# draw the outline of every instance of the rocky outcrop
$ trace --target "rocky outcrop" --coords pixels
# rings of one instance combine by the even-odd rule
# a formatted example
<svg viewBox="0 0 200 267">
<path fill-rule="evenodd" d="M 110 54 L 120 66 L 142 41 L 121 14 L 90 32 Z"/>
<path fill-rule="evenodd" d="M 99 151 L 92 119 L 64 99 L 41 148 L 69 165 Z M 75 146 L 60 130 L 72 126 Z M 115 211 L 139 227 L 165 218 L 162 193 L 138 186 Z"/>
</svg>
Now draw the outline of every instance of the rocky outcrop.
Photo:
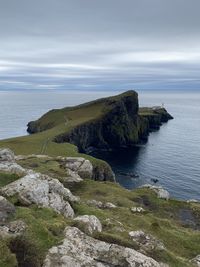
<svg viewBox="0 0 200 267">
<path fill-rule="evenodd" d="M 58 246 L 52 247 L 49 251 L 47 255 L 44 263 L 44 267 L 85 267 L 83 266 L 92 267 L 112 267 L 116 266 L 121 267 L 134 267 L 138 266 L 143 267 L 160 267 L 160 264 L 151 258 L 144 255 L 132 249 L 113 244 L 108 243 L 100 241 L 88 236 L 82 232 L 78 229 L 73 227 L 67 227 L 65 230 L 65 238 L 62 244 Z"/>
<path fill-rule="evenodd" d="M 81 157 L 66 157 L 64 166 L 66 169 L 70 169 L 73 172 L 77 173 L 80 177 L 84 179 L 85 178 L 91 179 L 93 175 L 93 166 L 90 161 L 85 159 Z"/>
<path fill-rule="evenodd" d="M 5 148 L 1 149 L 0 150 L 0 162 L 8 161 L 9 162 L 15 161 L 15 156 L 13 152 L 9 149 Z"/>
<path fill-rule="evenodd" d="M 57 213 L 61 213 L 66 217 L 74 217 L 74 212 L 68 201 L 72 202 L 80 199 L 77 197 L 73 196 L 69 189 L 65 188 L 57 179 L 54 179 L 46 175 L 41 174 L 32 172 L 14 182 L 11 183 L 1 189 L 1 194 L 8 196 L 12 196 L 17 194 L 20 202 L 24 205 L 28 205 L 35 204 L 42 207 L 46 207 L 54 209 Z"/>
<path fill-rule="evenodd" d="M 86 233 L 91 235 L 95 232 L 100 232 L 102 231 L 102 227 L 101 223 L 97 217 L 93 215 L 82 215 L 84 216 L 79 216 L 74 219 L 74 222 Z"/>
<path fill-rule="evenodd" d="M 141 117 L 147 119 L 148 123 L 148 131 L 157 130 L 159 129 L 161 125 L 169 120 L 173 119 L 173 118 L 167 111 L 164 107 L 155 107 L 149 108 L 143 107 L 145 108 L 140 108 L 139 113 Z"/>
</svg>

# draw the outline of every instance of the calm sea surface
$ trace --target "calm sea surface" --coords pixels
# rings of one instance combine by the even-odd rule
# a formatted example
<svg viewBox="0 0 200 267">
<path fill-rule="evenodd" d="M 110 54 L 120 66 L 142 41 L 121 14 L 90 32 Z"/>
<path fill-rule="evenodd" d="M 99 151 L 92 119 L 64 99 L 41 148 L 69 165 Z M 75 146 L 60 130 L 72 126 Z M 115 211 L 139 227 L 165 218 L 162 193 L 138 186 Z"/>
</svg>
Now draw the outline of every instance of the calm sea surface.
<svg viewBox="0 0 200 267">
<path fill-rule="evenodd" d="M 161 105 L 163 102 L 168 111 L 174 116 L 174 120 L 170 121 L 162 126 L 159 131 L 151 133 L 148 141 L 146 145 L 132 149 L 121 150 L 116 153 L 99 153 L 97 156 L 106 160 L 109 162 L 116 174 L 118 182 L 125 187 L 131 189 L 146 183 L 153 183 L 150 179 L 159 179 L 157 185 L 161 185 L 168 190 L 172 196 L 182 199 L 190 199 L 192 198 L 200 200 L 200 92 L 169 92 L 153 91 L 149 92 L 139 91 L 140 106 L 144 106 Z M 6 92 L 0 91 L 0 139 L 16 136 L 25 135 L 27 122 L 36 119 L 50 109 L 73 105 L 112 94 L 111 92 L 93 93 L 75 93 L 50 91 L 40 92 L 18 92 L 14 91 Z M 123 173 L 139 175 L 134 178 Z"/>
</svg>

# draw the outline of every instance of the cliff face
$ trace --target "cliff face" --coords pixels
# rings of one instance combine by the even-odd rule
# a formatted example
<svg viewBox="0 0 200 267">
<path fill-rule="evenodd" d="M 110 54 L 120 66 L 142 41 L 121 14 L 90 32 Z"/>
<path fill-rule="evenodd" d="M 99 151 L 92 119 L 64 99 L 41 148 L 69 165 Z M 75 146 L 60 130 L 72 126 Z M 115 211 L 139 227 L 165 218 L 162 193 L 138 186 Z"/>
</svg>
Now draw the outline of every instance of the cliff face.
<svg viewBox="0 0 200 267">
<path fill-rule="evenodd" d="M 95 148 L 98 149 L 109 149 L 131 145 L 138 143 L 142 137 L 148 127 L 148 122 L 138 116 L 138 96 L 136 92 L 130 92 L 127 94 L 121 95 L 121 97 L 115 99 L 111 98 L 106 101 L 106 111 L 103 115 L 96 119 L 82 124 L 75 127 L 68 133 L 59 135 L 55 138 L 55 142 L 69 142 L 74 144 L 78 146 L 79 150 L 85 152 Z M 141 128 L 141 122 L 145 125 Z"/>
<path fill-rule="evenodd" d="M 28 133 L 34 133 L 44 131 L 57 127 L 61 124 L 63 130 L 60 132 L 53 131 L 54 133 L 53 140 L 58 143 L 62 143 L 66 142 L 74 144 L 78 147 L 79 151 L 88 153 L 95 149 L 117 149 L 115 148 L 130 146 L 146 141 L 150 131 L 154 129 L 158 129 L 162 123 L 167 121 L 172 118 L 164 108 L 143 108 L 139 109 L 138 100 L 138 94 L 134 91 L 129 91 L 122 94 L 112 97 L 102 99 L 87 103 L 76 107 L 57 110 L 53 110 L 47 113 L 38 120 L 28 124 Z"/>
</svg>

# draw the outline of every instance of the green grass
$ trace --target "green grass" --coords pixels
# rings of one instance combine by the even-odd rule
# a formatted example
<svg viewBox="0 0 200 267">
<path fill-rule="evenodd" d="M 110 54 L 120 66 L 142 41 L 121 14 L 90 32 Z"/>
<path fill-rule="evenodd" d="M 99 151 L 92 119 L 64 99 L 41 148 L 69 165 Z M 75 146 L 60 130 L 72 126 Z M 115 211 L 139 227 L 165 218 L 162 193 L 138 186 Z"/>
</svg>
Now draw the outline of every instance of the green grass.
<svg viewBox="0 0 200 267">
<path fill-rule="evenodd" d="M 4 172 L 0 172 L 0 188 L 10 183 L 15 181 L 20 178 L 18 175 L 14 174 L 6 173 Z"/>
</svg>

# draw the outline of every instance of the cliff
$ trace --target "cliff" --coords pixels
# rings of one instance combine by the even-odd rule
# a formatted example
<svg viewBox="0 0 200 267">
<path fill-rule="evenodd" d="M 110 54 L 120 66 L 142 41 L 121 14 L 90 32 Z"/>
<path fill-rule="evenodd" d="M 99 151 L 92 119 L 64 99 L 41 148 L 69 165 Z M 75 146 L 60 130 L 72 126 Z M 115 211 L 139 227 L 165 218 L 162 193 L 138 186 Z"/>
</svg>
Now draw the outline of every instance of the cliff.
<svg viewBox="0 0 200 267">
<path fill-rule="evenodd" d="M 142 142 L 146 140 L 148 135 L 151 130 L 159 127 L 162 123 L 167 121 L 172 118 L 164 108 L 154 109 L 139 109 L 138 100 L 138 94 L 134 91 L 129 91 L 122 94 L 112 97 L 102 99 L 71 108 L 67 108 L 59 110 L 52 110 L 36 121 L 30 122 L 27 129 L 29 133 L 34 133 L 43 131 L 58 127 L 59 124 L 65 123 L 65 129 L 59 134 L 54 136 L 54 141 L 58 143 L 68 142 L 76 145 L 80 152 L 85 152 L 87 153 L 95 149 L 115 149 L 121 147 L 131 146 Z M 77 116 L 82 116 L 77 120 Z M 65 122 L 61 119 L 65 117 Z"/>
</svg>

